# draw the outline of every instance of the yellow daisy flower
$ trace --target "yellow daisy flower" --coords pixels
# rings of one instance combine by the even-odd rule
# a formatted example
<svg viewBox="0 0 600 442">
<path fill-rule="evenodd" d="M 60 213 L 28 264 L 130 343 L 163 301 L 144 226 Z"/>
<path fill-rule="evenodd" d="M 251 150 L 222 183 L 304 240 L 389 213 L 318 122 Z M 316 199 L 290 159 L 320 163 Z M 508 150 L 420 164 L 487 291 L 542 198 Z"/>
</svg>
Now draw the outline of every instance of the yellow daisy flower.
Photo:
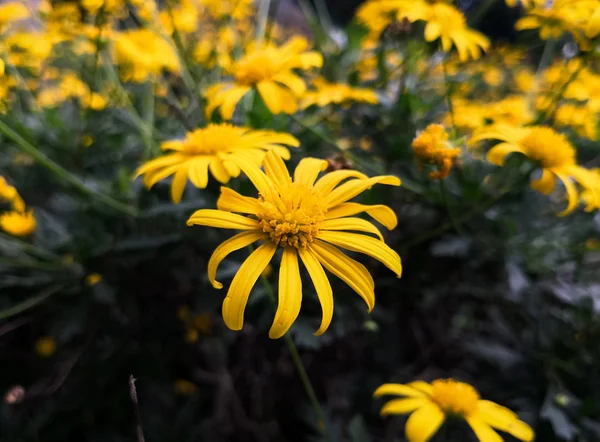
<svg viewBox="0 0 600 442">
<path fill-rule="evenodd" d="M 447 177 L 456 159 L 461 154 L 461 149 L 452 147 L 448 141 L 448 135 L 442 125 L 436 124 L 430 124 L 426 129 L 419 133 L 412 143 L 412 148 L 418 160 L 424 163 L 440 166 L 440 170 L 430 172 L 429 177 L 433 179 L 443 179 Z"/>
<path fill-rule="evenodd" d="M 268 45 L 251 49 L 244 57 L 234 63 L 231 70 L 235 80 L 231 83 L 220 83 L 212 86 L 206 93 L 207 102 L 206 113 L 209 117 L 216 108 L 220 108 L 221 117 L 228 120 L 232 118 L 236 105 L 251 89 L 256 88 L 268 109 L 274 114 L 284 113 L 293 114 L 297 109 L 297 98 L 305 92 L 306 86 L 302 78 L 294 73 L 294 69 L 306 70 L 315 67 L 322 67 L 322 56 L 318 53 L 313 51 L 305 52 L 309 45 L 304 38 L 295 37 L 282 46 Z"/>
<path fill-rule="evenodd" d="M 489 128 L 485 128 L 471 140 L 475 142 L 486 139 L 493 139 L 502 141 L 502 143 L 495 145 L 487 154 L 488 161 L 499 166 L 503 165 L 507 156 L 515 152 L 523 154 L 539 164 L 542 169 L 542 174 L 541 178 L 532 182 L 531 187 L 547 196 L 554 190 L 557 178 L 564 184 L 568 201 L 568 207 L 558 215 L 566 215 L 574 211 L 579 201 L 579 192 L 574 184 L 573 180 L 591 192 L 596 202 L 600 202 L 600 187 L 592 172 L 576 164 L 576 151 L 564 135 L 556 132 L 551 127 L 537 126 L 520 128 L 504 125 L 496 125 Z"/>
<path fill-rule="evenodd" d="M 371 104 L 377 104 L 379 100 L 376 93 L 373 90 L 364 88 L 355 88 L 346 84 L 338 83 L 331 83 L 323 79 L 314 79 L 313 84 L 316 90 L 306 92 L 302 98 L 300 107 L 303 109 L 315 104 L 321 108 L 330 104 L 346 104 L 352 102 L 361 102 Z"/>
<path fill-rule="evenodd" d="M 502 438 L 493 428 L 508 433 L 520 440 L 527 442 L 533 441 L 535 436 L 531 427 L 519 419 L 517 415 L 507 408 L 490 401 L 481 399 L 479 393 L 471 385 L 450 379 L 437 379 L 430 384 L 422 381 L 415 381 L 408 384 L 384 384 L 375 391 L 374 396 L 378 397 L 386 395 L 400 396 L 405 398 L 391 400 L 384 405 L 381 411 L 381 415 L 400 414 L 411 414 L 406 424 L 405 433 L 409 442 L 426 442 L 435 434 L 446 418 L 452 416 L 466 420 L 481 442 L 502 442 Z"/>
<path fill-rule="evenodd" d="M 21 20 L 28 18 L 30 14 L 27 8 L 24 3 L 18 2 L 8 2 L 0 6 L 0 29 L 2 29 L 5 25 Z"/>
<path fill-rule="evenodd" d="M 374 281 L 366 267 L 340 251 L 337 247 L 366 254 L 380 261 L 400 277 L 402 270 L 399 254 L 386 245 L 378 229 L 371 223 L 353 215 L 366 212 L 390 230 L 397 225 L 397 218 L 389 207 L 381 205 L 363 205 L 348 201 L 376 184 L 399 185 L 401 180 L 393 176 L 381 176 L 370 178 L 355 170 L 341 170 L 329 173 L 317 180 L 319 173 L 327 168 L 326 160 L 305 158 L 298 164 L 292 180 L 282 159 L 270 151 L 264 161 L 265 172 L 241 158 L 234 160 L 259 191 L 258 198 L 242 196 L 230 188 L 222 187 L 217 210 L 197 210 L 186 224 L 244 230 L 219 246 L 210 258 L 208 265 L 208 279 L 216 289 L 224 286 L 215 279 L 218 266 L 231 252 L 244 248 L 257 241 L 265 241 L 243 263 L 233 279 L 222 307 L 224 321 L 231 330 L 242 330 L 245 308 L 252 288 L 279 248 L 283 249 L 279 278 L 279 305 L 269 334 L 270 338 L 279 338 L 287 332 L 299 314 L 302 298 L 302 287 L 299 264 L 299 257 L 312 280 L 323 311 L 321 324 L 315 335 L 323 334 L 331 322 L 333 311 L 333 292 L 323 267 L 344 281 L 364 299 L 370 312 L 374 305 Z"/>
<path fill-rule="evenodd" d="M 28 236 L 32 234 L 36 227 L 36 219 L 31 211 L 23 212 L 11 211 L 0 215 L 0 229 L 14 236 Z"/>
<path fill-rule="evenodd" d="M 188 177 L 195 187 L 203 189 L 207 186 L 210 171 L 213 177 L 222 183 L 227 183 L 231 177 L 237 177 L 241 170 L 235 165 L 226 161 L 229 155 L 233 153 L 243 153 L 246 160 L 257 166 L 261 165 L 266 152 L 272 150 L 278 155 L 286 159 L 290 158 L 289 150 L 285 146 L 299 147 L 299 141 L 292 135 L 265 130 L 253 130 L 243 127 L 238 127 L 228 124 L 210 124 L 205 128 L 195 130 L 187 134 L 185 140 L 174 140 L 163 142 L 160 148 L 174 152 L 149 161 L 144 164 L 137 170 L 135 177 L 144 175 L 144 184 L 148 189 L 158 182 L 174 174 L 171 190 L 172 200 L 176 203 L 180 203 Z"/>
</svg>

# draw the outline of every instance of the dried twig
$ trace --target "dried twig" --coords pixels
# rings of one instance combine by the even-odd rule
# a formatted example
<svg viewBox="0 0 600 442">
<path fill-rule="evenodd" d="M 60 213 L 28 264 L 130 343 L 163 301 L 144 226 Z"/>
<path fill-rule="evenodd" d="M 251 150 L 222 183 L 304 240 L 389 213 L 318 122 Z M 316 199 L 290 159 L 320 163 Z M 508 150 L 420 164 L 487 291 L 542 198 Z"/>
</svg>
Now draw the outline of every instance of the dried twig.
<svg viewBox="0 0 600 442">
<path fill-rule="evenodd" d="M 129 380 L 130 395 L 133 407 L 136 420 L 136 434 L 138 442 L 145 442 L 139 411 L 139 407 L 136 387 L 135 384 L 136 380 L 133 375 L 130 375 Z"/>
</svg>

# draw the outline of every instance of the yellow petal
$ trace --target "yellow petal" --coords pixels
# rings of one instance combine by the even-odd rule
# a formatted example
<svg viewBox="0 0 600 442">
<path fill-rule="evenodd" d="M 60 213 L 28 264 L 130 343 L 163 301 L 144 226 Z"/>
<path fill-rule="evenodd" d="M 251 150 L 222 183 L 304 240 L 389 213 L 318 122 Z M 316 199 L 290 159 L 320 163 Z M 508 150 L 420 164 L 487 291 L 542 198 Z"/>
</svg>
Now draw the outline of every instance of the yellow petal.
<svg viewBox="0 0 600 442">
<path fill-rule="evenodd" d="M 341 170 L 328 173 L 319 179 L 314 186 L 315 190 L 326 194 L 330 193 L 339 183 L 349 178 L 353 178 L 368 179 L 368 177 L 362 173 L 354 170 Z"/>
<path fill-rule="evenodd" d="M 222 101 L 220 109 L 221 116 L 226 120 L 230 120 L 232 118 L 237 104 L 241 99 L 250 89 L 249 87 L 234 87 L 234 88 L 221 92 L 223 95 Z"/>
<path fill-rule="evenodd" d="M 506 158 L 509 154 L 517 152 L 525 154 L 525 153 L 521 147 L 515 144 L 505 143 L 501 143 L 496 145 L 488 151 L 487 156 L 487 160 L 493 164 L 499 166 L 503 166 Z"/>
<path fill-rule="evenodd" d="M 283 186 L 287 184 L 291 183 L 291 178 L 283 160 L 274 152 L 270 151 L 266 155 L 264 159 L 264 168 L 267 176 L 278 186 Z"/>
<path fill-rule="evenodd" d="M 147 162 L 139 167 L 135 173 L 134 178 L 136 178 L 145 173 L 158 169 L 164 168 L 168 166 L 171 166 L 180 162 L 184 159 L 181 155 L 177 154 L 170 154 L 152 160 Z"/>
<path fill-rule="evenodd" d="M 322 320 L 318 330 L 315 332 L 315 336 L 319 336 L 325 332 L 331 323 L 334 309 L 334 302 L 332 289 L 327 276 L 322 266 L 316 257 L 307 249 L 299 247 L 298 252 L 300 257 L 306 268 L 313 283 L 322 308 Z"/>
<path fill-rule="evenodd" d="M 429 403 L 413 412 L 407 421 L 405 431 L 407 439 L 411 442 L 427 442 L 436 432 L 445 420 L 445 416 L 438 406 L 432 403 Z"/>
<path fill-rule="evenodd" d="M 402 270 L 401 260 L 399 255 L 382 241 L 365 235 L 344 232 L 320 231 L 317 238 L 328 242 L 351 251 L 363 253 L 379 261 L 395 273 L 401 278 Z"/>
<path fill-rule="evenodd" d="M 211 160 L 209 157 L 204 157 L 200 156 L 188 162 L 188 172 L 190 180 L 196 187 L 201 189 L 205 189 L 208 183 L 209 176 L 208 175 L 208 167 Z"/>
<path fill-rule="evenodd" d="M 430 397 L 433 393 L 433 389 L 432 385 L 423 381 L 414 381 L 407 384 L 407 385 L 420 391 L 424 393 Z"/>
<path fill-rule="evenodd" d="M 280 73 L 273 77 L 273 80 L 283 84 L 291 90 L 295 95 L 300 96 L 306 91 L 306 86 L 303 80 L 298 76 L 289 71 L 287 72 Z"/>
<path fill-rule="evenodd" d="M 383 237 L 379 230 L 371 223 L 360 218 L 347 217 L 349 218 L 341 218 L 326 220 L 321 223 L 320 229 L 324 230 L 339 231 L 357 231 L 371 233 L 377 235 L 380 240 L 383 241 Z"/>
<path fill-rule="evenodd" d="M 409 413 L 430 403 L 430 399 L 424 397 L 422 398 L 396 399 L 388 402 L 383 406 L 380 413 L 381 415 L 400 414 L 404 414 Z"/>
<path fill-rule="evenodd" d="M 367 303 L 369 313 L 373 309 L 375 301 L 374 288 L 374 282 L 372 277 L 366 268 L 361 264 L 348 256 L 333 246 L 321 241 L 317 240 L 309 245 L 309 249 L 324 267 L 351 287 Z"/>
<path fill-rule="evenodd" d="M 436 22 L 429 22 L 426 26 L 425 28 L 424 35 L 426 41 L 430 42 L 436 40 L 440 35 L 441 30 L 441 26 L 440 23 Z"/>
<path fill-rule="evenodd" d="M 534 433 L 531 427 L 525 423 L 519 420 L 517 415 L 507 408 L 490 401 L 480 400 L 478 403 L 477 417 L 484 422 L 497 429 L 508 433 L 525 442 L 531 442 L 534 438 Z"/>
<path fill-rule="evenodd" d="M 548 195 L 552 193 L 556 185 L 556 180 L 554 174 L 548 170 L 544 169 L 540 178 L 531 182 L 531 186 L 533 189 L 538 191 L 545 195 Z"/>
<path fill-rule="evenodd" d="M 188 167 L 181 167 L 175 174 L 172 181 L 171 188 L 171 195 L 173 202 L 178 203 L 181 201 L 182 197 L 184 191 L 188 176 Z"/>
<path fill-rule="evenodd" d="M 233 154 L 228 157 L 228 161 L 230 161 L 242 170 L 262 195 L 271 195 L 273 188 L 271 181 L 260 168 L 250 162 L 240 154 Z"/>
<path fill-rule="evenodd" d="M 328 210 L 325 216 L 325 219 L 330 219 L 346 217 L 361 213 L 366 212 L 377 221 L 390 230 L 394 229 L 397 225 L 397 218 L 392 209 L 384 205 L 365 205 L 351 202 L 347 202 Z"/>
<path fill-rule="evenodd" d="M 273 324 L 269 332 L 270 339 L 277 339 L 283 336 L 290 328 L 300 312 L 302 297 L 302 285 L 298 262 L 298 255 L 296 249 L 292 247 L 285 247 L 283 251 L 280 269 L 278 292 L 278 305 Z"/>
<path fill-rule="evenodd" d="M 277 247 L 273 242 L 269 241 L 259 247 L 242 263 L 231 284 L 226 297 L 223 302 L 222 311 L 225 324 L 232 330 L 242 330 L 244 319 L 244 311 L 251 291 L 256 282 L 275 254 Z"/>
<path fill-rule="evenodd" d="M 477 417 L 467 417 L 466 420 L 471 427 L 475 433 L 480 442 L 503 442 L 503 438 L 496 432 L 486 423 Z"/>
<path fill-rule="evenodd" d="M 251 231 L 249 232 L 243 232 L 236 235 L 220 244 L 215 250 L 211 256 L 208 265 L 208 278 L 214 288 L 221 289 L 224 285 L 216 280 L 216 275 L 219 264 L 230 254 L 235 251 L 246 247 L 259 240 L 267 238 L 267 235 L 262 232 L 257 232 Z"/>
<path fill-rule="evenodd" d="M 593 38 L 597 36 L 600 32 L 600 7 L 596 7 L 595 11 L 589 19 L 585 30 L 585 34 L 587 38 Z"/>
<path fill-rule="evenodd" d="M 415 388 L 408 385 L 403 384 L 399 384 L 387 383 L 389 384 L 384 384 L 377 388 L 377 389 L 373 394 L 374 397 L 378 397 L 386 395 L 391 395 L 404 396 L 416 398 L 424 398 L 428 396 L 425 393 Z"/>
<path fill-rule="evenodd" d="M 233 189 L 222 186 L 221 189 L 221 194 L 217 202 L 218 209 L 229 212 L 234 212 L 252 214 L 256 215 L 261 208 L 257 199 L 241 195 Z"/>
<path fill-rule="evenodd" d="M 222 160 L 214 156 L 210 161 L 209 166 L 210 171 L 215 179 L 221 183 L 224 184 L 230 180 L 231 176 L 227 169 L 224 166 Z"/>
<path fill-rule="evenodd" d="M 364 180 L 352 180 L 341 185 L 332 191 L 326 198 L 328 208 L 332 208 L 353 198 L 363 192 L 369 189 L 376 184 L 383 184 L 395 186 L 400 186 L 400 179 L 394 176 L 378 176 L 380 177 L 375 177 Z"/>
<path fill-rule="evenodd" d="M 187 167 L 185 162 L 184 162 L 153 171 L 146 173 L 144 180 L 144 184 L 147 188 L 151 188 L 154 184 L 175 173 L 182 168 L 186 169 Z"/>
<path fill-rule="evenodd" d="M 197 211 L 187 220 L 187 226 L 200 225 L 212 227 L 231 229 L 248 230 L 260 229 L 259 222 L 245 216 L 240 215 L 219 210 L 209 209 L 202 209 Z"/>
<path fill-rule="evenodd" d="M 559 216 L 564 216 L 569 214 L 573 212 L 576 208 L 578 204 L 579 200 L 579 194 L 574 184 L 569 176 L 555 171 L 556 177 L 563 183 L 565 187 L 568 204 L 567 208 L 561 212 L 558 213 Z"/>
<path fill-rule="evenodd" d="M 266 106 L 272 114 L 279 114 L 282 109 L 282 102 L 281 98 L 280 89 L 276 84 L 270 81 L 260 81 L 257 86 L 259 92 Z"/>
<path fill-rule="evenodd" d="M 319 159 L 313 158 L 305 158 L 300 161 L 294 172 L 294 182 L 297 183 L 308 186 L 313 186 L 320 172 L 326 170 L 327 166 L 327 161 Z"/>
</svg>

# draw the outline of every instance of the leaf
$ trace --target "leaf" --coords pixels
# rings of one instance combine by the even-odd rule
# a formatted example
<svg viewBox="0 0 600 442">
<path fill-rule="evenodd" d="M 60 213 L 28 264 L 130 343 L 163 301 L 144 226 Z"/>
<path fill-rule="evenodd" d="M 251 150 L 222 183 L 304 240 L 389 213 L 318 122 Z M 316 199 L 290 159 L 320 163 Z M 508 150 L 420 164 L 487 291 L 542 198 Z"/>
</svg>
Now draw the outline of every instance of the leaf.
<svg viewBox="0 0 600 442">
<path fill-rule="evenodd" d="M 0 319 L 5 319 L 18 314 L 31 308 L 43 302 L 48 298 L 62 289 L 66 287 L 66 284 L 62 284 L 60 285 L 54 286 L 42 292 L 37 295 L 26 300 L 14 306 L 4 310 L 0 311 Z"/>
</svg>

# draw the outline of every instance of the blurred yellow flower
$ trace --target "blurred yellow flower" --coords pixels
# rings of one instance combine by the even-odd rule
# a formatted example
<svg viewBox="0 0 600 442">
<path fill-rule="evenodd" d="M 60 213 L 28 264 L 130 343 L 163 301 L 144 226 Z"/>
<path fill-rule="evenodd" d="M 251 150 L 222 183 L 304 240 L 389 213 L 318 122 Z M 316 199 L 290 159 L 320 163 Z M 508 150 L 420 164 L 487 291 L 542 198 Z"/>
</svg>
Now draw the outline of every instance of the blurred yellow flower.
<svg viewBox="0 0 600 442">
<path fill-rule="evenodd" d="M 400 180 L 393 176 L 381 176 L 370 178 L 355 170 L 341 170 L 327 174 L 317 181 L 318 174 L 327 168 L 327 161 L 313 158 L 302 159 L 291 178 L 282 159 L 273 152 L 268 152 L 264 162 L 265 172 L 242 158 L 232 159 L 250 179 L 259 192 L 258 198 L 246 197 L 229 188 L 222 187 L 217 210 L 204 209 L 196 211 L 186 223 L 190 226 L 195 225 L 244 230 L 223 243 L 215 251 L 208 262 L 208 279 L 218 290 L 224 286 L 215 279 L 218 265 L 232 252 L 246 247 L 257 241 L 265 241 L 243 263 L 233 279 L 223 305 L 223 319 L 231 330 L 242 330 L 245 307 L 252 288 L 279 248 L 283 251 L 279 275 L 279 305 L 269 334 L 270 338 L 279 338 L 287 332 L 299 314 L 302 298 L 302 287 L 298 257 L 303 262 L 312 280 L 323 311 L 321 324 L 315 335 L 321 335 L 329 326 L 333 313 L 333 293 L 323 266 L 345 282 L 364 299 L 370 312 L 374 305 L 374 281 L 366 267 L 340 251 L 337 247 L 366 254 L 380 261 L 400 277 L 402 270 L 399 255 L 386 245 L 380 232 L 372 223 L 352 215 L 366 212 L 390 230 L 398 224 L 395 214 L 389 207 L 380 205 L 368 206 L 348 201 L 376 184 L 399 186 Z M 348 231 L 363 232 L 368 234 L 352 233 Z"/>
<path fill-rule="evenodd" d="M 39 72 L 45 62 L 52 53 L 53 43 L 47 34 L 39 32 L 16 32 L 7 36 L 4 41 L 4 46 L 8 54 L 8 62 L 14 66 L 30 68 Z"/>
<path fill-rule="evenodd" d="M 87 276 L 85 280 L 85 284 L 88 286 L 92 286 L 96 285 L 101 282 L 103 278 L 101 277 L 103 276 L 98 273 L 92 273 Z"/>
<path fill-rule="evenodd" d="M 24 212 L 12 211 L 11 212 L 7 212 L 0 215 L 0 229 L 13 236 L 29 236 L 35 231 L 36 225 L 36 219 L 31 211 Z"/>
<path fill-rule="evenodd" d="M 36 351 L 40 357 L 47 358 L 51 356 L 55 353 L 57 345 L 55 339 L 49 336 L 45 336 L 47 337 L 42 337 L 37 340 L 35 346 Z"/>
<path fill-rule="evenodd" d="M 240 20 L 251 16 L 254 11 L 253 8 L 253 0 L 199 0 L 199 4 L 204 7 L 211 16 L 219 20 L 227 18 L 231 18 L 235 20 Z"/>
<path fill-rule="evenodd" d="M 185 341 L 188 343 L 196 343 L 199 338 L 199 334 L 197 330 L 193 328 L 188 328 L 185 335 Z"/>
<path fill-rule="evenodd" d="M 529 425 L 519 419 L 517 415 L 507 408 L 490 401 L 481 399 L 479 394 L 471 385 L 450 379 L 438 379 L 430 383 L 415 381 L 408 384 L 383 384 L 374 393 L 375 397 L 387 395 L 404 397 L 400 399 L 393 399 L 386 403 L 381 410 L 381 415 L 411 414 L 406 423 L 405 431 L 408 442 L 426 442 L 436 433 L 447 417 L 457 417 L 465 420 L 473 430 L 479 441 L 484 442 L 502 442 L 502 438 L 494 429 L 505 432 L 522 441 L 529 442 L 534 440 L 535 434 Z"/>
<path fill-rule="evenodd" d="M 162 143 L 161 148 L 165 150 L 170 150 L 175 152 L 152 160 L 144 164 L 136 171 L 135 178 L 143 174 L 145 187 L 150 188 L 159 181 L 174 174 L 171 191 L 172 200 L 177 203 L 181 200 L 186 183 L 188 179 L 197 187 L 204 189 L 207 185 L 209 176 L 208 171 L 221 183 L 227 183 L 231 177 L 237 177 L 241 170 L 235 165 L 227 162 L 228 157 L 233 153 L 241 154 L 248 162 L 258 166 L 262 163 L 265 153 L 272 150 L 287 160 L 291 156 L 286 146 L 299 147 L 299 141 L 291 135 L 267 130 L 254 130 L 224 123 L 222 124 L 211 124 L 203 129 L 198 129 L 187 134 L 185 140 L 173 140 Z"/>
<path fill-rule="evenodd" d="M 546 195 L 552 193 L 556 185 L 556 177 L 564 184 L 568 201 L 568 207 L 558 215 L 567 215 L 574 211 L 579 201 L 579 193 L 572 180 L 574 180 L 593 195 L 592 204 L 588 204 L 588 208 L 592 205 L 597 207 L 600 202 L 600 185 L 592 172 L 576 164 L 576 151 L 565 136 L 546 126 L 516 127 L 505 125 L 494 125 L 479 132 L 473 137 L 472 142 L 488 139 L 501 140 L 501 144 L 496 144 L 487 154 L 488 161 L 499 166 L 504 165 L 505 158 L 512 153 L 521 153 L 537 163 L 543 169 L 541 178 L 530 183 L 532 188 Z"/>
<path fill-rule="evenodd" d="M 175 394 L 181 396 L 191 396 L 197 393 L 198 389 L 196 385 L 190 381 L 183 379 L 179 379 L 175 381 L 173 386 Z"/>
<path fill-rule="evenodd" d="M 169 34 L 171 34 L 176 30 L 181 33 L 186 34 L 192 33 L 198 29 L 199 17 L 199 12 L 197 7 L 189 0 L 183 0 L 177 5 L 170 6 L 169 9 L 159 12 L 159 19 L 162 25 Z"/>
<path fill-rule="evenodd" d="M 0 176 L 0 199 L 9 203 L 14 211 L 19 212 L 23 212 L 25 209 L 25 204 L 23 200 L 18 193 L 17 189 L 7 183 L 4 177 Z"/>
<path fill-rule="evenodd" d="M 421 163 L 432 164 L 440 167 L 440 170 L 429 172 L 429 177 L 433 179 L 443 179 L 447 177 L 456 159 L 461 154 L 461 149 L 452 147 L 448 141 L 448 135 L 442 125 L 436 124 L 431 124 L 421 131 L 412 142 L 412 148 L 417 158 Z"/>
<path fill-rule="evenodd" d="M 104 109 L 108 103 L 104 97 L 97 93 L 90 90 L 88 85 L 79 78 L 72 72 L 64 71 L 60 73 L 59 82 L 56 84 L 45 88 L 40 91 L 38 95 L 38 105 L 50 108 L 59 106 L 62 103 L 70 99 L 78 99 L 80 104 L 84 108 L 90 108 L 96 110 Z"/>
<path fill-rule="evenodd" d="M 8 2 L 0 5 L 0 31 L 6 25 L 21 20 L 28 18 L 30 14 L 25 4 L 18 2 Z"/>
<path fill-rule="evenodd" d="M 378 99 L 377 95 L 373 90 L 364 88 L 354 88 L 346 84 L 338 83 L 331 83 L 321 78 L 314 79 L 312 85 L 316 90 L 307 91 L 302 97 L 300 108 L 306 108 L 312 105 L 316 105 L 322 107 L 332 104 L 344 104 L 352 102 L 362 102 L 372 104 L 378 104 Z"/>
<path fill-rule="evenodd" d="M 143 82 L 153 77 L 157 77 L 165 70 L 177 74 L 180 70 L 179 59 L 173 47 L 161 36 L 147 29 L 133 29 L 114 34 L 114 55 L 116 63 L 121 66 L 121 75 L 125 81 Z"/>
<path fill-rule="evenodd" d="M 251 89 L 256 88 L 268 109 L 274 114 L 284 113 L 293 114 L 297 109 L 297 100 L 306 90 L 304 80 L 294 73 L 294 69 L 305 70 L 322 65 L 322 57 L 319 53 L 312 51 L 307 52 L 308 43 L 304 38 L 296 37 L 280 47 L 270 44 L 260 47 L 256 46 L 248 51 L 242 58 L 234 63 L 231 69 L 234 77 L 234 82 L 219 83 L 210 87 L 206 94 L 207 102 L 206 113 L 209 117 L 216 108 L 220 108 L 221 117 L 228 120 L 232 118 L 236 105 Z"/>
</svg>

